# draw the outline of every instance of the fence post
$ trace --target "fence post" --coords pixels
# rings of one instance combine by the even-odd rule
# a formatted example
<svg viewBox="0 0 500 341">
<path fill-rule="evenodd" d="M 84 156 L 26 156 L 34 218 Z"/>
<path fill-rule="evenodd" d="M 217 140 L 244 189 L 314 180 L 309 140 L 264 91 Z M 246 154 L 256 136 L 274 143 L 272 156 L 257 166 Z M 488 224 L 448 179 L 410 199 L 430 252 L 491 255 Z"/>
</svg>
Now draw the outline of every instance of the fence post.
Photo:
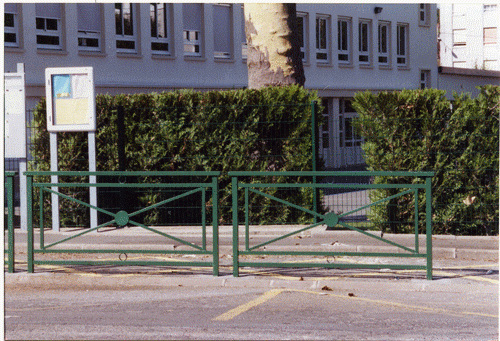
<svg viewBox="0 0 500 341">
<path fill-rule="evenodd" d="M 116 123 L 117 131 L 117 138 L 118 160 L 118 171 L 126 171 L 127 166 L 126 164 L 125 141 L 126 140 L 125 133 L 125 126 L 124 122 L 125 118 L 125 111 L 123 106 L 117 106 L 117 119 Z M 120 206 L 123 211 L 130 212 L 128 199 L 129 191 L 126 187 L 120 187 Z"/>
<path fill-rule="evenodd" d="M 7 189 L 8 217 L 8 272 L 12 274 L 15 270 L 14 267 L 15 261 L 14 256 L 15 258 L 15 252 L 14 247 L 15 243 L 14 226 L 14 205 L 13 201 L 14 189 L 13 191 L 14 184 L 14 180 L 15 172 L 6 172 L 7 177 L 6 181 Z"/>
<path fill-rule="evenodd" d="M 316 116 L 317 102 L 312 100 L 311 105 L 311 116 L 312 150 L 312 171 L 315 172 L 317 171 L 317 164 L 318 150 L 317 146 L 318 142 Z M 315 187 L 313 190 L 313 210 L 318 213 L 318 199 L 319 195 L 318 194 L 319 190 Z M 317 180 L 317 176 L 313 176 L 313 184 L 316 184 Z M 315 216 L 314 219 L 314 223 L 317 223 L 319 217 Z"/>
</svg>

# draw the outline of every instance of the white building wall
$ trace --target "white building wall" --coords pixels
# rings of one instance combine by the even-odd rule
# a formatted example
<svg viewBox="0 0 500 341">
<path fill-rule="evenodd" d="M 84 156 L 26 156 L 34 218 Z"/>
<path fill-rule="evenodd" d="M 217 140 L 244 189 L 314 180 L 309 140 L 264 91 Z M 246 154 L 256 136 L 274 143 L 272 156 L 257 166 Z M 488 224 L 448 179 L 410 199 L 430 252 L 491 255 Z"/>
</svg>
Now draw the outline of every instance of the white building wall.
<svg viewBox="0 0 500 341">
<path fill-rule="evenodd" d="M 460 3 L 445 3 L 439 4 L 440 12 L 440 65 L 447 67 L 454 67 L 500 71 L 500 44 L 498 31 L 500 24 L 500 4 L 496 3 L 470 3 L 466 4 Z M 496 33 L 492 40 L 486 38 L 485 30 L 491 30 Z"/>
<path fill-rule="evenodd" d="M 436 28 L 436 5 L 426 4 L 426 23 L 419 21 L 420 4 L 315 4 L 299 3 L 296 10 L 307 15 L 306 53 L 307 59 L 304 65 L 306 79 L 305 88 L 316 90 L 320 96 L 328 99 L 331 124 L 320 132 L 320 139 L 329 139 L 328 147 L 321 151 L 327 161 L 327 167 L 334 168 L 362 163 L 361 151 L 358 145 L 348 148 L 340 141 L 339 128 L 339 116 L 344 120 L 356 113 L 342 113 L 340 106 L 358 91 L 386 91 L 421 88 L 420 76 L 423 71 L 427 73 L 427 87 L 437 87 Z M 32 108 L 38 99 L 45 95 L 44 82 L 44 70 L 48 67 L 90 66 L 94 68 L 96 92 L 112 94 L 146 92 L 158 92 L 181 88 L 191 88 L 199 90 L 244 88 L 247 84 L 247 71 L 246 62 L 242 55 L 241 45 L 244 35 L 242 28 L 243 14 L 241 4 L 232 4 L 232 57 L 228 59 L 214 59 L 213 4 L 203 3 L 201 57 L 184 57 L 183 28 L 183 3 L 170 4 L 170 56 L 158 56 L 151 52 L 149 3 L 136 4 L 135 23 L 138 33 L 136 53 L 125 53 L 117 51 L 116 46 L 114 3 L 103 3 L 101 8 L 103 45 L 100 52 L 79 51 L 77 39 L 77 3 L 62 3 L 62 50 L 44 50 L 37 48 L 35 17 L 35 3 L 18 4 L 19 40 L 21 45 L 17 48 L 5 47 L 5 72 L 15 72 L 17 63 L 25 63 L 27 90 L 27 107 Z M 316 59 L 316 15 L 326 15 L 329 19 L 329 63 L 323 63 Z M 349 51 L 351 62 L 345 65 L 339 60 L 337 47 L 338 35 L 337 21 L 340 17 L 350 22 Z M 358 26 L 360 19 L 369 22 L 371 26 L 369 57 L 371 61 L 367 66 L 359 62 L 358 41 L 359 37 Z M 390 23 L 389 65 L 380 65 L 378 61 L 378 22 Z M 407 65 L 398 67 L 396 53 L 398 24 L 407 25 L 408 30 L 406 55 Z M 381 12 L 375 14 L 375 7 L 381 8 Z M 340 153 L 342 157 L 331 157 Z"/>
<path fill-rule="evenodd" d="M 171 12 L 172 26 L 171 56 L 156 56 L 151 53 L 150 41 L 149 3 L 139 3 L 135 23 L 139 25 L 138 52 L 134 54 L 119 53 L 115 46 L 115 30 L 114 3 L 102 4 L 104 39 L 103 52 L 82 52 L 77 49 L 77 15 L 76 4 L 63 4 L 63 46 L 61 51 L 37 49 L 35 26 L 35 3 L 24 3 L 19 15 L 21 42 L 21 48 L 5 48 L 5 72 L 14 71 L 17 63 L 22 62 L 26 65 L 26 77 L 29 97 L 39 97 L 44 95 L 44 69 L 48 67 L 79 66 L 93 66 L 95 75 L 95 81 L 98 93 L 119 93 L 161 91 L 176 88 L 215 89 L 241 88 L 247 85 L 247 72 L 240 45 L 244 33 L 241 29 L 242 11 L 240 4 L 233 4 L 233 58 L 226 60 L 214 59 L 213 25 L 212 4 L 204 4 L 203 29 L 203 58 L 189 58 L 183 56 L 182 23 L 182 3 L 172 4 Z M 376 5 L 384 8 L 380 14 L 374 14 L 375 4 L 337 4 L 333 5 L 307 4 L 298 4 L 297 10 L 308 13 L 308 49 L 309 61 L 305 64 L 306 88 L 319 90 L 322 96 L 351 96 L 358 90 L 386 90 L 419 88 L 419 69 L 431 70 L 431 86 L 435 85 L 436 75 L 435 43 L 436 37 L 434 26 L 424 27 L 418 25 L 418 4 L 390 4 Z M 396 56 L 391 56 L 391 66 L 379 67 L 377 63 L 377 23 L 381 20 L 391 22 L 391 55 L 396 52 L 396 25 L 401 22 L 409 24 L 409 66 L 404 68 L 396 67 Z M 331 62 L 325 65 L 317 63 L 315 57 L 315 13 L 327 14 L 331 17 L 330 34 Z M 348 66 L 339 65 L 337 58 L 337 20 L 339 16 L 349 18 L 352 23 L 351 45 L 353 62 Z M 358 23 L 360 18 L 370 20 L 372 24 L 371 40 L 371 52 L 372 66 L 363 66 L 356 62 L 358 41 Z M 432 4 L 430 12 L 430 23 L 436 23 L 435 8 Z"/>
</svg>

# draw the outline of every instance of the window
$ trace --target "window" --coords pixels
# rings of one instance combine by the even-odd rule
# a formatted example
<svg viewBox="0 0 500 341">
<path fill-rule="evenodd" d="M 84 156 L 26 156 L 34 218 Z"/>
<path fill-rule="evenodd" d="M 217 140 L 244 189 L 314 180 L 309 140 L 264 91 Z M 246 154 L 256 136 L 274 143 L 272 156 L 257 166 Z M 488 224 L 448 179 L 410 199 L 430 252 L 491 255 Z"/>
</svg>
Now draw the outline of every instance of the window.
<svg viewBox="0 0 500 341">
<path fill-rule="evenodd" d="M 150 3 L 150 13 L 151 35 L 151 49 L 153 54 L 162 54 L 169 55 L 170 53 L 169 47 L 170 41 L 169 43 L 168 22 L 169 24 L 168 15 L 168 5 L 163 3 Z"/>
<path fill-rule="evenodd" d="M 115 3 L 115 16 L 116 38 L 116 47 L 119 52 L 136 53 L 136 45 L 137 43 L 136 38 L 136 34 L 134 26 L 134 17 L 133 4 L 129 3 Z"/>
<path fill-rule="evenodd" d="M 420 89 L 430 88 L 430 71 L 428 70 L 421 70 L 420 73 Z"/>
<path fill-rule="evenodd" d="M 340 147 L 350 147 L 361 146 L 363 139 L 357 132 L 354 126 L 353 122 L 355 118 L 356 114 L 354 109 L 351 104 L 351 100 L 345 99 L 341 99 L 339 102 L 339 120 L 340 142 Z"/>
<path fill-rule="evenodd" d="M 307 29 L 307 14 L 303 13 L 297 13 L 297 31 L 299 36 L 300 48 L 301 57 L 303 62 L 307 62 L 307 56 L 306 49 L 308 45 L 307 40 L 307 36 L 308 38 L 306 27 Z"/>
<path fill-rule="evenodd" d="M 241 34 L 242 38 L 241 41 L 242 55 L 242 59 L 245 60 L 247 59 L 247 52 L 248 48 L 246 39 L 245 22 L 244 9 L 244 5 L 242 5 L 241 8 Z"/>
<path fill-rule="evenodd" d="M 404 24 L 398 24 L 397 27 L 397 65 L 402 66 L 406 66 L 408 62 L 408 55 L 407 57 L 408 49 L 408 25 Z"/>
<path fill-rule="evenodd" d="M 325 16 L 318 16 L 316 19 L 316 59 L 320 62 L 325 63 L 329 61 L 329 57 L 328 53 L 329 45 L 328 43 L 329 39 L 328 33 L 329 29 L 329 17 Z"/>
<path fill-rule="evenodd" d="M 183 3 L 183 29 L 184 51 L 184 56 L 202 56 L 201 41 L 202 43 L 202 4 L 198 3 Z"/>
<path fill-rule="evenodd" d="M 490 27 L 488 28 L 484 28 L 483 31 L 483 40 L 484 44 L 496 44 L 497 42 L 497 28 L 495 27 Z"/>
<path fill-rule="evenodd" d="M 498 5 L 496 4 L 484 4 L 483 7 L 483 9 L 485 12 L 490 11 L 496 11 L 498 9 Z"/>
<path fill-rule="evenodd" d="M 351 63 L 351 51 L 350 53 L 351 47 L 351 21 L 348 19 L 338 19 L 338 57 L 339 63 Z"/>
<path fill-rule="evenodd" d="M 36 28 L 37 48 L 42 49 L 50 49 L 61 50 L 62 48 L 61 12 L 61 4 L 38 3 L 35 5 L 36 17 Z"/>
<path fill-rule="evenodd" d="M 329 148 L 330 146 L 330 140 L 329 119 L 329 104 L 330 102 L 328 98 L 323 98 L 322 101 L 323 110 L 322 114 L 323 118 L 323 123 L 321 127 L 321 132 L 322 148 Z"/>
<path fill-rule="evenodd" d="M 358 26 L 359 34 L 358 33 L 359 41 L 359 55 L 358 59 L 360 64 L 367 65 L 371 63 L 370 53 L 371 51 L 371 21 L 360 21 Z"/>
<path fill-rule="evenodd" d="M 466 46 L 466 30 L 464 29 L 453 29 L 453 46 L 455 47 Z"/>
<path fill-rule="evenodd" d="M 4 16 L 4 47 L 19 47 L 19 26 L 18 19 L 17 4 L 10 3 L 6 3 L 4 9 L 5 9 Z"/>
<path fill-rule="evenodd" d="M 214 57 L 219 58 L 228 59 L 232 57 L 232 38 L 233 34 L 232 6 L 228 4 L 218 4 L 213 6 L 214 40 Z"/>
<path fill-rule="evenodd" d="M 89 51 L 101 51 L 101 5 L 94 3 L 77 3 L 77 13 L 78 17 L 77 21 L 78 27 L 78 31 L 77 35 L 78 41 L 78 46 L 80 50 Z"/>
<path fill-rule="evenodd" d="M 379 23 L 378 28 L 378 60 L 379 64 L 385 66 L 389 65 L 390 37 L 390 23 Z"/>
<path fill-rule="evenodd" d="M 419 4 L 419 25 L 422 26 L 429 26 L 430 24 L 430 5 L 428 4 Z"/>
</svg>

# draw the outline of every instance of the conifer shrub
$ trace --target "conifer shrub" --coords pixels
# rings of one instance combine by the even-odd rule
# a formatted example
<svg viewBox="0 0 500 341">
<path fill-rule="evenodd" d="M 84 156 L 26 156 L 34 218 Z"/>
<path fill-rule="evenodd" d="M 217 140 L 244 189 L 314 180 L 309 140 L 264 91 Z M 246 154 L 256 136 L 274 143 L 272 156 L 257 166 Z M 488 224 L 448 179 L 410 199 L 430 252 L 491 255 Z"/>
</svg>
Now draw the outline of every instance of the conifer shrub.
<svg viewBox="0 0 500 341">
<path fill-rule="evenodd" d="M 475 235 L 497 235 L 499 226 L 498 191 L 500 86 L 484 86 L 476 98 L 465 95 L 454 95 L 454 101 L 446 100 L 444 91 L 434 89 L 412 90 L 374 94 L 367 92 L 356 94 L 353 104 L 360 117 L 355 123 L 359 133 L 364 139 L 363 149 L 368 169 L 380 171 L 435 171 L 432 183 L 433 234 Z M 369 218 L 377 228 L 395 233 L 405 233 L 413 230 L 414 202 L 413 195 L 406 195 L 372 207 Z M 422 192 L 418 198 L 420 217 L 419 233 L 425 233 L 425 196 Z M 396 194 L 396 189 L 377 189 L 370 192 L 372 202 Z M 386 177 L 374 177 L 374 183 L 404 183 L 411 180 Z M 414 182 L 423 181 L 414 178 Z"/>
<path fill-rule="evenodd" d="M 160 93 L 125 95 L 98 95 L 96 99 L 97 129 L 96 134 L 97 171 L 118 171 L 118 153 L 117 108 L 121 106 L 125 110 L 126 162 L 128 171 L 222 171 L 219 186 L 220 223 L 231 223 L 231 189 L 227 171 L 312 171 L 311 101 L 320 102 L 317 94 L 297 86 L 283 87 L 270 87 L 259 90 L 245 90 L 198 92 L 186 90 Z M 88 170 L 87 133 L 58 133 L 58 154 L 60 171 Z M 253 223 L 278 223 L 303 222 L 311 219 L 295 209 L 278 207 L 265 197 L 252 199 Z M 164 223 L 189 224 L 200 222 L 199 207 L 195 208 L 186 200 L 177 201 L 169 210 L 152 210 L 141 216 L 140 220 L 148 224 Z M 50 170 L 49 135 L 46 129 L 45 100 L 41 100 L 34 113 L 34 125 L 39 127 L 34 137 L 32 170 Z M 66 200 L 61 202 L 61 226 L 83 225 L 88 219 L 88 210 Z M 126 196 L 135 202 L 130 204 L 135 207 L 146 207 L 173 193 L 153 192 L 149 191 Z M 312 205 L 311 191 L 291 191 L 282 190 L 279 195 L 294 203 Z M 99 191 L 98 202 L 111 201 L 108 206 L 115 206 L 123 192 L 114 193 Z M 81 199 L 88 195 L 88 190 L 64 189 L 71 195 Z M 133 178 L 126 181 L 179 181 L 179 178 L 162 179 L 149 177 L 145 179 Z M 275 182 L 286 181 L 278 177 L 269 180 Z M 110 179 L 100 178 L 97 182 L 104 182 Z M 49 197 L 44 204 L 49 209 Z M 110 220 L 109 216 L 104 216 L 105 221 Z M 211 202 L 206 202 L 207 207 L 211 207 Z M 268 193 L 276 195 L 276 190 Z"/>
</svg>

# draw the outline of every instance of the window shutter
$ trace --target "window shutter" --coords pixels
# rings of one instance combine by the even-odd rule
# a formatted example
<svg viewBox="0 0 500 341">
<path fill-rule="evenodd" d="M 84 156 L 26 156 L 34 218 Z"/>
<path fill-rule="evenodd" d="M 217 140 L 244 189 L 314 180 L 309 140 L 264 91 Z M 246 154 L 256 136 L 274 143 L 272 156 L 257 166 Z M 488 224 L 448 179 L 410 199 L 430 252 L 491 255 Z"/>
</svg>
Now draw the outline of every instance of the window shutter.
<svg viewBox="0 0 500 341">
<path fill-rule="evenodd" d="M 61 6 L 60 4 L 38 3 L 37 3 L 35 8 L 37 17 L 48 18 L 57 19 L 61 19 Z"/>
<path fill-rule="evenodd" d="M 213 11 L 214 19 L 213 17 L 214 27 L 214 45 L 215 51 L 220 52 L 230 52 L 230 40 L 232 31 L 230 26 L 232 21 L 231 18 L 231 7 L 229 6 L 213 5 Z"/>
<path fill-rule="evenodd" d="M 5 12 L 6 13 L 10 13 L 17 14 L 17 4 L 13 3 L 6 3 L 4 8 Z"/>
<path fill-rule="evenodd" d="M 78 23 L 78 30 L 85 31 L 90 31 L 101 32 L 101 25 L 100 4 L 92 3 L 77 3 Z"/>
<path fill-rule="evenodd" d="M 183 3 L 183 30 L 194 31 L 201 31 L 202 11 L 202 4 L 196 3 Z"/>
</svg>

